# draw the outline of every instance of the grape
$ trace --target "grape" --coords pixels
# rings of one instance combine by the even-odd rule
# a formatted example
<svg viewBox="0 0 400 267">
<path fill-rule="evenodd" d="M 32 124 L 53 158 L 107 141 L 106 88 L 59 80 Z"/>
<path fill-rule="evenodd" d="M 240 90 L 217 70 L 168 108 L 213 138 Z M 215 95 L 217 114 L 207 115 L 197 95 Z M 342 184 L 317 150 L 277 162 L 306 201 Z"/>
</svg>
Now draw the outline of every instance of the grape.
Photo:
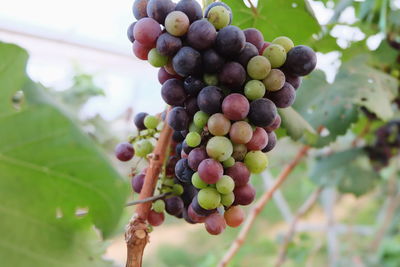
<svg viewBox="0 0 400 267">
<path fill-rule="evenodd" d="M 294 75 L 299 76 L 304 76 L 309 74 L 315 69 L 317 61 L 316 55 L 314 51 L 309 47 L 300 45 L 293 48 L 289 51 L 287 55 L 287 59 L 285 63 L 284 68 Z"/>
<path fill-rule="evenodd" d="M 183 141 L 184 139 L 184 138 L 181 133 L 180 131 L 174 131 L 172 138 L 174 142 L 175 141 L 177 143 L 179 143 Z"/>
<path fill-rule="evenodd" d="M 243 223 L 245 216 L 245 214 L 243 210 L 238 206 L 233 206 L 227 210 L 224 214 L 224 218 L 226 222 L 227 225 L 234 228 L 239 226 Z"/>
<path fill-rule="evenodd" d="M 197 147 L 201 142 L 201 137 L 199 133 L 195 132 L 191 132 L 186 136 L 185 140 L 188 145 L 188 146 L 193 147 Z"/>
<path fill-rule="evenodd" d="M 208 12 L 206 17 L 211 24 L 218 30 L 223 28 L 229 25 L 231 21 L 231 14 L 229 10 L 223 6 L 216 6 L 211 8 Z"/>
<path fill-rule="evenodd" d="M 198 111 L 194 116 L 193 121 L 196 126 L 200 128 L 205 128 L 203 127 L 207 124 L 209 117 L 210 116 L 206 113 L 202 111 Z"/>
<path fill-rule="evenodd" d="M 227 168 L 232 167 L 235 163 L 235 159 L 232 157 L 229 158 L 223 162 L 224 169 L 225 168 Z"/>
<path fill-rule="evenodd" d="M 198 201 L 200 206 L 205 209 L 210 210 L 217 208 L 220 205 L 221 197 L 217 190 L 214 188 L 209 187 L 207 188 L 201 189 L 198 194 Z"/>
<path fill-rule="evenodd" d="M 185 221 L 190 224 L 197 224 L 189 217 L 188 213 L 188 209 L 186 207 L 184 210 L 183 208 L 183 212 L 182 215 Z"/>
<path fill-rule="evenodd" d="M 203 50 L 211 48 L 214 44 L 217 37 L 217 34 L 215 29 L 213 25 L 206 20 L 197 20 L 190 25 L 186 39 L 189 45 L 194 48 L 198 50 Z"/>
<path fill-rule="evenodd" d="M 248 150 L 262 150 L 268 143 L 268 135 L 266 131 L 262 128 L 258 127 L 257 126 L 253 133 L 252 139 L 247 143 L 247 146 Z"/>
<path fill-rule="evenodd" d="M 180 159 L 176 156 L 173 156 L 169 157 L 169 158 L 167 162 L 166 169 L 166 175 L 169 176 L 173 176 L 175 173 L 175 168 L 176 164 L 179 160 Z"/>
<path fill-rule="evenodd" d="M 183 46 L 177 53 L 173 58 L 172 63 L 175 70 L 179 75 L 184 77 L 190 75 L 200 72 L 201 66 L 201 54 L 197 51 L 190 47 L 186 46 Z"/>
<path fill-rule="evenodd" d="M 193 0 L 183 0 L 179 1 L 174 10 L 181 11 L 186 14 L 189 19 L 190 23 L 193 23 L 194 21 L 202 19 L 203 16 L 202 9 L 200 5 L 197 1 Z"/>
<path fill-rule="evenodd" d="M 225 59 L 218 54 L 214 49 L 209 49 L 205 51 L 204 51 L 202 55 L 203 67 L 204 71 L 210 73 L 215 73 L 220 71 L 224 65 L 225 61 Z"/>
<path fill-rule="evenodd" d="M 182 149 L 182 143 L 178 143 L 176 146 L 175 151 L 175 152 L 179 157 L 181 155 Z"/>
<path fill-rule="evenodd" d="M 180 38 L 175 37 L 168 33 L 162 33 L 158 38 L 156 44 L 157 51 L 162 55 L 167 56 L 172 56 L 176 54 L 182 46 L 182 42 Z"/>
<path fill-rule="evenodd" d="M 183 184 L 184 190 L 183 194 L 180 196 L 184 203 L 185 207 L 190 205 L 194 197 L 197 196 L 198 190 L 191 184 Z"/>
<path fill-rule="evenodd" d="M 284 86 L 279 91 L 273 92 L 268 92 L 267 95 L 268 99 L 269 99 L 274 102 L 275 106 L 279 108 L 286 108 L 290 106 L 294 103 L 296 96 L 296 92 L 292 85 L 288 83 L 285 82 Z"/>
<path fill-rule="evenodd" d="M 161 89 L 161 94 L 163 99 L 167 104 L 175 106 L 182 106 L 187 96 L 184 89 L 182 81 L 177 79 L 170 79 L 164 83 Z"/>
<path fill-rule="evenodd" d="M 245 164 L 251 172 L 256 174 L 260 173 L 265 170 L 265 169 L 268 165 L 268 160 L 267 155 L 260 151 L 251 151 L 247 153 L 247 154 L 244 161 Z"/>
<path fill-rule="evenodd" d="M 221 108 L 223 99 L 224 97 L 222 92 L 221 89 L 215 86 L 207 86 L 201 90 L 198 96 L 197 102 L 200 109 L 202 111 L 210 115 L 214 114 L 215 113 L 221 112 Z"/>
<path fill-rule="evenodd" d="M 268 132 L 268 142 L 267 146 L 261 151 L 265 153 L 270 151 L 275 147 L 277 140 L 276 134 L 274 132 L 270 132 L 269 134 Z"/>
<path fill-rule="evenodd" d="M 221 164 L 217 161 L 213 159 L 205 159 L 199 164 L 198 169 L 198 173 L 201 179 L 208 184 L 213 184 L 217 183 L 219 179 L 223 176 L 223 168 Z"/>
<path fill-rule="evenodd" d="M 203 75 L 203 79 L 206 85 L 210 86 L 214 86 L 218 85 L 218 78 L 217 74 L 210 74 L 206 73 Z"/>
<path fill-rule="evenodd" d="M 235 197 L 233 193 L 233 192 L 226 194 L 222 194 L 221 197 L 221 204 L 226 207 L 228 207 L 232 205 L 235 199 Z"/>
<path fill-rule="evenodd" d="M 192 200 L 191 204 L 190 205 L 196 213 L 202 216 L 207 216 L 211 214 L 216 212 L 216 209 L 210 210 L 205 209 L 200 206 L 198 202 L 198 199 L 197 194 Z"/>
<path fill-rule="evenodd" d="M 216 184 L 216 188 L 219 193 L 223 194 L 227 194 L 232 193 L 235 186 L 235 184 L 233 180 L 230 176 L 226 175 L 224 175 Z"/>
<path fill-rule="evenodd" d="M 160 121 L 159 120 L 157 117 L 151 115 L 147 115 L 144 120 L 144 125 L 145 125 L 147 129 L 156 129 Z"/>
<path fill-rule="evenodd" d="M 206 216 L 199 215 L 199 214 L 195 212 L 192 206 L 190 205 L 188 208 L 188 216 L 193 222 L 198 223 L 203 223 L 205 221 L 206 217 Z"/>
<path fill-rule="evenodd" d="M 209 185 L 202 180 L 201 179 L 197 172 L 192 175 L 191 181 L 193 185 L 194 186 L 199 189 L 203 189 L 207 187 Z"/>
<path fill-rule="evenodd" d="M 161 213 L 165 211 L 165 202 L 161 199 L 160 199 L 156 200 L 156 201 L 152 203 L 152 210 L 153 210 L 158 213 Z"/>
<path fill-rule="evenodd" d="M 253 132 L 252 128 L 249 123 L 248 123 L 244 121 L 239 121 L 232 124 L 229 135 L 232 141 L 237 144 L 245 144 L 249 142 L 251 140 Z"/>
<path fill-rule="evenodd" d="M 249 112 L 250 106 L 249 101 L 243 95 L 236 93 L 235 93 L 228 95 L 223 101 L 222 105 L 222 109 L 223 113 L 228 119 L 237 121 L 246 118 Z"/>
<path fill-rule="evenodd" d="M 168 114 L 168 118 L 167 118 L 169 126 L 172 128 L 176 131 L 180 131 L 185 130 L 188 128 L 190 119 L 188 114 L 183 107 L 174 107 Z"/>
<path fill-rule="evenodd" d="M 184 152 L 188 155 L 193 149 L 193 147 L 189 146 L 186 141 L 187 140 L 183 141 L 182 146 L 183 144 L 182 148 Z M 186 139 L 187 134 L 185 137 Z"/>
<path fill-rule="evenodd" d="M 190 168 L 188 164 L 188 159 L 180 159 L 177 163 L 175 167 L 175 174 L 179 181 L 180 181 L 184 183 L 190 183 L 191 179 L 192 176 L 194 172 Z"/>
<path fill-rule="evenodd" d="M 205 86 L 204 82 L 200 79 L 193 76 L 190 76 L 186 78 L 184 82 L 184 88 L 187 94 L 194 96 L 197 96 L 198 94 Z"/>
<path fill-rule="evenodd" d="M 137 22 L 134 29 L 134 36 L 135 40 L 139 42 L 143 45 L 146 46 L 150 46 L 154 47 L 156 43 L 157 38 L 161 35 L 161 28 L 159 24 L 154 19 L 150 18 L 143 18 L 138 21 Z"/>
<path fill-rule="evenodd" d="M 148 60 L 151 65 L 155 67 L 162 67 L 166 65 L 168 61 L 168 57 L 166 56 L 161 55 L 157 50 L 158 49 L 155 48 L 151 49 L 148 55 Z"/>
<path fill-rule="evenodd" d="M 245 45 L 245 36 L 243 32 L 238 27 L 230 25 L 220 30 L 217 36 L 216 43 L 216 48 L 217 50 L 221 55 L 228 56 L 238 55 L 244 47 Z"/>
<path fill-rule="evenodd" d="M 224 218 L 221 214 L 215 213 L 207 217 L 205 221 L 205 227 L 208 233 L 209 233 L 212 235 L 218 235 L 222 233 L 225 229 L 226 227 L 226 223 Z"/>
<path fill-rule="evenodd" d="M 214 113 L 208 120 L 207 124 L 209 132 L 215 136 L 223 136 L 229 133 L 230 127 L 231 127 L 231 123 L 223 114 L 219 113 Z"/>
<path fill-rule="evenodd" d="M 281 123 L 281 118 L 278 113 L 273 123 L 270 125 L 264 128 L 267 133 L 273 132 L 274 131 L 280 127 Z"/>
<path fill-rule="evenodd" d="M 144 120 L 145 118 L 148 114 L 149 113 L 141 112 L 137 114 L 136 115 L 134 119 L 134 123 L 137 128 L 140 132 L 140 130 L 145 130 L 146 128 L 146 126 L 144 124 Z"/>
<path fill-rule="evenodd" d="M 257 49 L 257 51 L 261 49 L 263 47 L 264 43 L 264 38 L 262 34 L 258 29 L 252 28 L 248 28 L 243 31 L 245 35 L 246 39 L 246 42 L 248 42 L 254 45 Z"/>
<path fill-rule="evenodd" d="M 240 162 L 236 162 L 234 165 L 226 170 L 226 175 L 230 176 L 234 181 L 237 188 L 238 187 L 244 186 L 249 182 L 250 178 L 250 172 L 249 170 L 244 163 Z"/>
<path fill-rule="evenodd" d="M 250 81 L 246 83 L 245 87 L 244 92 L 246 96 L 249 100 L 255 100 L 261 98 L 265 95 L 266 90 L 264 85 L 261 81 L 255 80 L 250 80 Z"/>
<path fill-rule="evenodd" d="M 232 13 L 233 15 L 231 8 L 226 4 L 222 2 L 215 2 L 213 3 L 212 3 L 206 7 L 204 13 L 204 17 L 207 18 L 209 13 L 212 8 L 217 6 L 221 6 L 228 10 L 230 15 L 230 19 L 229 24 L 231 23 L 232 19 Z"/>
<path fill-rule="evenodd" d="M 278 37 L 272 41 L 273 44 L 277 44 L 282 46 L 285 50 L 287 54 L 294 46 L 294 44 L 293 42 L 290 38 L 283 36 L 279 37 Z"/>
<path fill-rule="evenodd" d="M 136 156 L 141 157 L 145 157 L 153 151 L 153 146 L 151 142 L 147 140 L 144 139 L 139 141 L 134 144 L 134 148 Z"/>
<path fill-rule="evenodd" d="M 248 63 L 247 68 L 247 72 L 252 79 L 261 80 L 267 77 L 271 70 L 271 65 L 269 61 L 266 57 L 262 56 L 254 56 Z"/>
<path fill-rule="evenodd" d="M 149 224 L 155 227 L 161 225 L 164 221 L 165 217 L 163 212 L 159 213 L 153 210 L 150 210 L 148 214 L 147 220 Z"/>
<path fill-rule="evenodd" d="M 248 117 L 251 123 L 255 125 L 255 126 L 264 127 L 268 126 L 272 124 L 277 114 L 277 109 L 275 105 L 272 101 L 268 99 L 262 98 L 263 99 L 258 99 L 253 101 L 250 105 L 250 109 Z"/>
<path fill-rule="evenodd" d="M 233 147 L 231 142 L 228 138 L 220 136 L 213 136 L 208 142 L 206 147 L 207 153 L 209 156 L 221 162 L 227 160 L 232 155 L 233 151 Z"/>
<path fill-rule="evenodd" d="M 166 212 L 171 215 L 177 216 L 177 215 L 181 214 L 184 208 L 184 204 L 181 198 L 177 196 L 173 196 L 165 199 Z"/>
<path fill-rule="evenodd" d="M 268 76 L 263 80 L 263 83 L 268 91 L 277 91 L 281 89 L 284 86 L 285 82 L 285 76 L 283 72 L 281 70 L 277 69 L 272 69 Z"/>
<path fill-rule="evenodd" d="M 165 67 L 161 67 L 159 70 L 158 75 L 158 79 L 161 85 L 163 85 L 167 80 L 175 78 L 179 79 L 181 77 L 177 75 L 172 75 L 168 73 L 165 69 Z"/>
<path fill-rule="evenodd" d="M 147 10 L 146 12 L 147 5 L 149 0 L 135 0 L 133 5 L 132 9 L 134 16 L 137 20 L 139 20 L 145 17 L 147 17 Z"/>
<path fill-rule="evenodd" d="M 298 89 L 301 85 L 302 81 L 302 78 L 298 76 L 292 74 L 287 71 L 284 72 L 286 81 L 294 87 L 294 89 Z"/>
<path fill-rule="evenodd" d="M 173 75 L 178 76 L 178 79 L 181 80 L 181 76 L 178 75 L 173 67 L 172 63 L 172 59 L 170 58 L 169 57 L 167 63 L 164 67 L 164 68 L 169 74 Z"/>
<path fill-rule="evenodd" d="M 172 190 L 173 194 L 176 195 L 182 195 L 182 194 L 184 191 L 184 189 L 182 185 L 180 184 L 174 184 Z"/>
<path fill-rule="evenodd" d="M 247 149 L 246 145 L 242 144 L 234 144 L 233 147 L 233 152 L 232 157 L 237 161 L 243 161 L 247 153 Z"/>
<path fill-rule="evenodd" d="M 234 205 L 248 205 L 252 203 L 254 201 L 256 193 L 255 189 L 251 184 L 247 184 L 244 186 L 240 187 L 236 187 L 233 192 L 235 196 L 235 200 L 233 204 Z"/>
<path fill-rule="evenodd" d="M 147 9 L 146 10 L 149 17 L 154 19 L 155 20 L 160 24 L 164 24 L 166 16 L 175 9 L 175 5 L 172 1 L 168 0 L 150 0 L 147 5 Z"/>
<path fill-rule="evenodd" d="M 230 88 L 239 88 L 245 83 L 246 79 L 246 72 L 242 65 L 236 62 L 227 62 L 223 67 L 221 71 L 218 76 L 220 83 L 225 85 L 229 87 Z"/>
<path fill-rule="evenodd" d="M 145 174 L 139 174 L 135 176 L 134 176 L 131 181 L 132 187 L 134 191 L 135 192 L 139 194 L 141 191 L 143 187 L 145 178 Z"/>
<path fill-rule="evenodd" d="M 142 60 L 146 60 L 148 59 L 148 55 L 149 51 L 153 48 L 151 47 L 152 46 L 148 47 L 140 43 L 136 40 L 133 43 L 132 48 L 133 52 L 137 58 L 141 59 Z"/>
<path fill-rule="evenodd" d="M 268 47 L 272 44 L 268 42 L 264 42 L 263 46 L 262 47 L 259 51 L 259 55 L 263 55 L 263 54 L 267 47 Z"/>
<path fill-rule="evenodd" d="M 272 44 L 268 46 L 263 53 L 263 56 L 267 58 L 270 61 L 272 69 L 273 68 L 278 68 L 282 66 L 285 62 L 287 57 L 286 50 L 281 46 L 276 44 Z"/>
<path fill-rule="evenodd" d="M 188 30 L 189 26 L 189 19 L 186 15 L 186 14 L 180 11 L 172 11 L 172 12 L 168 14 L 165 20 L 165 28 L 167 32 L 174 36 L 181 36 L 185 35 Z"/>
<path fill-rule="evenodd" d="M 132 44 L 135 40 L 134 35 L 134 29 L 136 22 L 134 22 L 128 27 L 127 34 L 128 38 L 131 42 Z"/>
<path fill-rule="evenodd" d="M 254 57 L 259 55 L 259 53 L 256 47 L 252 44 L 248 42 L 246 42 L 244 47 L 237 57 L 236 60 L 238 62 L 244 67 L 247 67 L 249 61 Z"/>
<path fill-rule="evenodd" d="M 197 132 L 195 133 L 201 134 L 203 131 L 203 129 L 199 128 L 192 122 L 191 121 L 189 128 L 189 132 Z M 196 101 L 196 106 L 197 104 L 197 99 Z"/>
</svg>

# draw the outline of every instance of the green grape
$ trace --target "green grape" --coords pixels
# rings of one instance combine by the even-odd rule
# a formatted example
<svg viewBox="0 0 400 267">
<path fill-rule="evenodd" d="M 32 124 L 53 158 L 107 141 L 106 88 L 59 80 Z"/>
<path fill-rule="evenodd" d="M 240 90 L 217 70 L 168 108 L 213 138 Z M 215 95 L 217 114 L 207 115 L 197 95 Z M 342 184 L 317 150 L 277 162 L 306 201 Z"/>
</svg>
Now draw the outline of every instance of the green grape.
<svg viewBox="0 0 400 267">
<path fill-rule="evenodd" d="M 229 158 L 223 162 L 223 166 L 226 168 L 232 167 L 235 163 L 235 159 L 232 157 Z"/>
<path fill-rule="evenodd" d="M 188 146 L 193 147 L 197 147 L 201 142 L 201 137 L 199 133 L 195 132 L 191 132 L 189 133 L 188 133 L 185 139 L 186 142 Z"/>
<path fill-rule="evenodd" d="M 266 154 L 260 151 L 251 151 L 249 152 L 248 152 L 244 160 L 244 162 L 247 167 L 250 171 L 251 172 L 256 174 L 260 173 L 265 170 L 265 169 L 268 165 L 268 159 Z"/>
<path fill-rule="evenodd" d="M 189 132 L 195 132 L 200 134 L 202 133 L 202 129 L 198 127 L 192 122 L 189 126 Z"/>
<path fill-rule="evenodd" d="M 161 193 L 171 193 L 172 192 L 172 188 L 168 187 L 164 187 L 163 189 L 162 187 Z"/>
<path fill-rule="evenodd" d="M 243 161 L 247 153 L 247 149 L 246 145 L 242 144 L 234 144 L 233 148 L 233 152 L 232 157 L 237 161 Z"/>
<path fill-rule="evenodd" d="M 206 150 L 208 155 L 216 160 L 221 161 L 221 162 L 226 160 L 231 157 L 231 156 L 233 152 L 233 146 L 231 142 L 228 138 L 220 136 L 213 136 L 208 142 L 206 146 Z"/>
<path fill-rule="evenodd" d="M 159 199 L 152 203 L 152 208 L 155 212 L 160 213 L 164 212 L 165 208 L 165 202 L 163 200 Z"/>
<path fill-rule="evenodd" d="M 190 24 L 189 19 L 186 14 L 180 11 L 173 11 L 169 13 L 165 19 L 165 28 L 169 34 L 176 36 L 181 36 L 185 35 L 188 30 Z"/>
<path fill-rule="evenodd" d="M 263 56 L 267 58 L 269 61 L 273 69 L 274 68 L 278 68 L 282 66 L 285 63 L 287 55 L 286 52 L 285 48 L 280 45 L 274 44 L 272 44 L 266 48 L 263 53 Z M 263 79 L 266 77 L 262 78 Z"/>
<path fill-rule="evenodd" d="M 251 58 L 247 65 L 247 72 L 252 79 L 261 80 L 265 78 L 269 73 L 271 69 L 271 65 L 269 61 L 266 57 L 260 56 L 256 56 L 252 58 Z"/>
<path fill-rule="evenodd" d="M 268 76 L 263 80 L 263 83 L 265 87 L 268 91 L 276 91 L 280 90 L 284 86 L 285 82 L 286 79 L 284 74 L 281 70 L 277 69 L 272 69 Z"/>
<path fill-rule="evenodd" d="M 161 67 L 165 66 L 168 62 L 168 57 L 166 56 L 161 55 L 156 48 L 152 48 L 154 49 L 151 49 L 148 55 L 148 60 L 151 65 L 155 67 Z"/>
<path fill-rule="evenodd" d="M 134 146 L 135 155 L 139 157 L 145 157 L 153 151 L 153 145 L 149 140 L 143 139 L 145 140 L 141 140 L 135 143 Z"/>
<path fill-rule="evenodd" d="M 205 125 L 206 125 L 209 118 L 209 115 L 206 113 L 202 111 L 199 111 L 195 113 L 193 120 L 194 124 L 198 127 L 202 129 L 203 129 Z"/>
<path fill-rule="evenodd" d="M 285 49 L 286 53 L 290 51 L 294 46 L 294 45 L 293 41 L 290 38 L 283 36 L 279 37 L 278 37 L 272 41 L 273 44 L 277 44 L 282 46 Z"/>
<path fill-rule="evenodd" d="M 208 73 L 204 74 L 203 79 L 206 84 L 207 85 L 211 86 L 215 86 L 218 85 L 218 76 L 215 74 L 206 74 Z"/>
<path fill-rule="evenodd" d="M 209 10 L 207 18 L 210 23 L 214 25 L 214 27 L 218 30 L 223 28 L 229 25 L 231 19 L 230 16 L 230 11 L 225 8 L 226 7 L 220 6 L 215 6 Z"/>
<path fill-rule="evenodd" d="M 264 85 L 261 81 L 257 80 L 250 80 L 250 81 L 246 83 L 244 91 L 246 97 L 250 100 L 255 100 L 264 97 L 266 90 L 265 86 Z"/>
<path fill-rule="evenodd" d="M 159 124 L 159 119 L 156 117 L 151 115 L 147 115 L 144 120 L 144 126 L 148 129 L 156 129 L 158 124 Z"/>
<path fill-rule="evenodd" d="M 182 195 L 184 191 L 184 189 L 182 185 L 178 184 L 174 184 L 172 190 L 173 194 L 178 195 Z"/>
<path fill-rule="evenodd" d="M 203 189 L 207 187 L 207 183 L 204 182 L 200 177 L 198 173 L 199 172 L 195 172 L 192 176 L 191 181 L 194 187 L 196 187 L 198 189 Z"/>
<path fill-rule="evenodd" d="M 170 186 L 172 187 L 175 183 L 173 179 L 166 179 L 163 181 L 163 185 Z"/>
<path fill-rule="evenodd" d="M 227 194 L 232 192 L 235 186 L 234 180 L 229 176 L 228 175 L 224 175 L 216 184 L 216 188 L 219 193 L 223 194 Z"/>
<path fill-rule="evenodd" d="M 220 205 L 221 201 L 221 197 L 217 190 L 215 188 L 207 187 L 208 188 L 201 189 L 198 194 L 198 202 L 201 207 L 207 210 L 211 210 L 216 208 Z"/>
<path fill-rule="evenodd" d="M 221 195 L 221 204 L 226 207 L 230 207 L 233 203 L 235 199 L 234 193 L 233 192 L 229 192 L 231 193 Z"/>
</svg>

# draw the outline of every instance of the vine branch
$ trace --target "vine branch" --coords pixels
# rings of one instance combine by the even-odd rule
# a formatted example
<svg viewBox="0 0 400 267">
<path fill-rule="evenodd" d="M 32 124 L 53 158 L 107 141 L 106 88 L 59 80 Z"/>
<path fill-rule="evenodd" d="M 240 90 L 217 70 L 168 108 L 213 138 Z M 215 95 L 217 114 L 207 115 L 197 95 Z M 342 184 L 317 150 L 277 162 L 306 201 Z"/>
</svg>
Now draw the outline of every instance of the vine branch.
<svg viewBox="0 0 400 267">
<path fill-rule="evenodd" d="M 295 158 L 284 169 L 281 173 L 276 180 L 275 184 L 267 191 L 263 194 L 261 198 L 257 201 L 251 210 L 249 215 L 244 224 L 239 234 L 233 242 L 228 250 L 221 260 L 218 265 L 220 267 L 225 267 L 235 255 L 238 251 L 244 242 L 248 234 L 250 229 L 256 218 L 262 210 L 272 197 L 275 192 L 283 183 L 298 164 L 301 160 L 306 155 L 310 148 L 309 146 L 303 146 L 299 151 Z"/>
</svg>

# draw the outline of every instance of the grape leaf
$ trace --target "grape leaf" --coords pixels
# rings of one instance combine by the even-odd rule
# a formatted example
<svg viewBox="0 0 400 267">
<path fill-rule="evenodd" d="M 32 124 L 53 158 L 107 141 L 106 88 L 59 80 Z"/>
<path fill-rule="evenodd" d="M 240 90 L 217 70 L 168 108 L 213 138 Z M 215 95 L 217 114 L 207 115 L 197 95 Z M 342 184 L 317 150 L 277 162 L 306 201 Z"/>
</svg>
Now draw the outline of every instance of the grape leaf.
<svg viewBox="0 0 400 267">
<path fill-rule="evenodd" d="M 99 233 L 106 237 L 110 236 L 119 222 L 127 195 L 127 186 L 103 154 L 89 138 L 79 129 L 71 118 L 54 104 L 41 87 L 30 81 L 24 72 L 28 55 L 23 49 L 11 44 L 0 43 L 0 118 L 0 181 L 0 258 L 3 266 L 110 266 L 109 262 L 104 261 L 101 257 L 102 250 Z M 13 100 L 13 96 L 22 89 L 26 99 L 22 102 Z M 83 217 L 76 217 L 77 208 L 88 208 L 88 214 Z M 100 231 L 96 232 L 93 225 Z"/>
<path fill-rule="evenodd" d="M 291 107 L 283 109 L 278 109 L 279 114 L 282 120 L 282 128 L 286 130 L 286 134 L 296 141 L 303 137 L 308 138 L 307 143 L 313 143 L 316 137 L 316 132 L 308 122 L 297 112 Z M 279 138 L 283 134 L 278 134 Z"/>
</svg>

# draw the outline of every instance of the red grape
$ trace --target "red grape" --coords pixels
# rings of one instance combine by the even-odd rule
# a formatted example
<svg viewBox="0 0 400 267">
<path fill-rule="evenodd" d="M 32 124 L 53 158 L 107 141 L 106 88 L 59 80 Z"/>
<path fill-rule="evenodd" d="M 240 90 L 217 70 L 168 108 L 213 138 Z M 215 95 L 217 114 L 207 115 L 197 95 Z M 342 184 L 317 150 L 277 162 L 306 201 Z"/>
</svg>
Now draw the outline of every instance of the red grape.
<svg viewBox="0 0 400 267">
<path fill-rule="evenodd" d="M 250 106 L 249 102 L 246 97 L 242 95 L 237 93 L 233 93 L 233 94 L 228 95 L 224 100 L 222 104 L 222 110 L 224 114 L 228 119 L 238 121 L 238 120 L 242 120 L 246 118 L 249 112 Z"/>
<path fill-rule="evenodd" d="M 219 179 L 223 176 L 223 168 L 221 164 L 217 161 L 213 159 L 205 159 L 199 164 L 198 169 L 198 173 L 201 179 L 208 184 L 213 184 L 217 183 Z"/>
</svg>

